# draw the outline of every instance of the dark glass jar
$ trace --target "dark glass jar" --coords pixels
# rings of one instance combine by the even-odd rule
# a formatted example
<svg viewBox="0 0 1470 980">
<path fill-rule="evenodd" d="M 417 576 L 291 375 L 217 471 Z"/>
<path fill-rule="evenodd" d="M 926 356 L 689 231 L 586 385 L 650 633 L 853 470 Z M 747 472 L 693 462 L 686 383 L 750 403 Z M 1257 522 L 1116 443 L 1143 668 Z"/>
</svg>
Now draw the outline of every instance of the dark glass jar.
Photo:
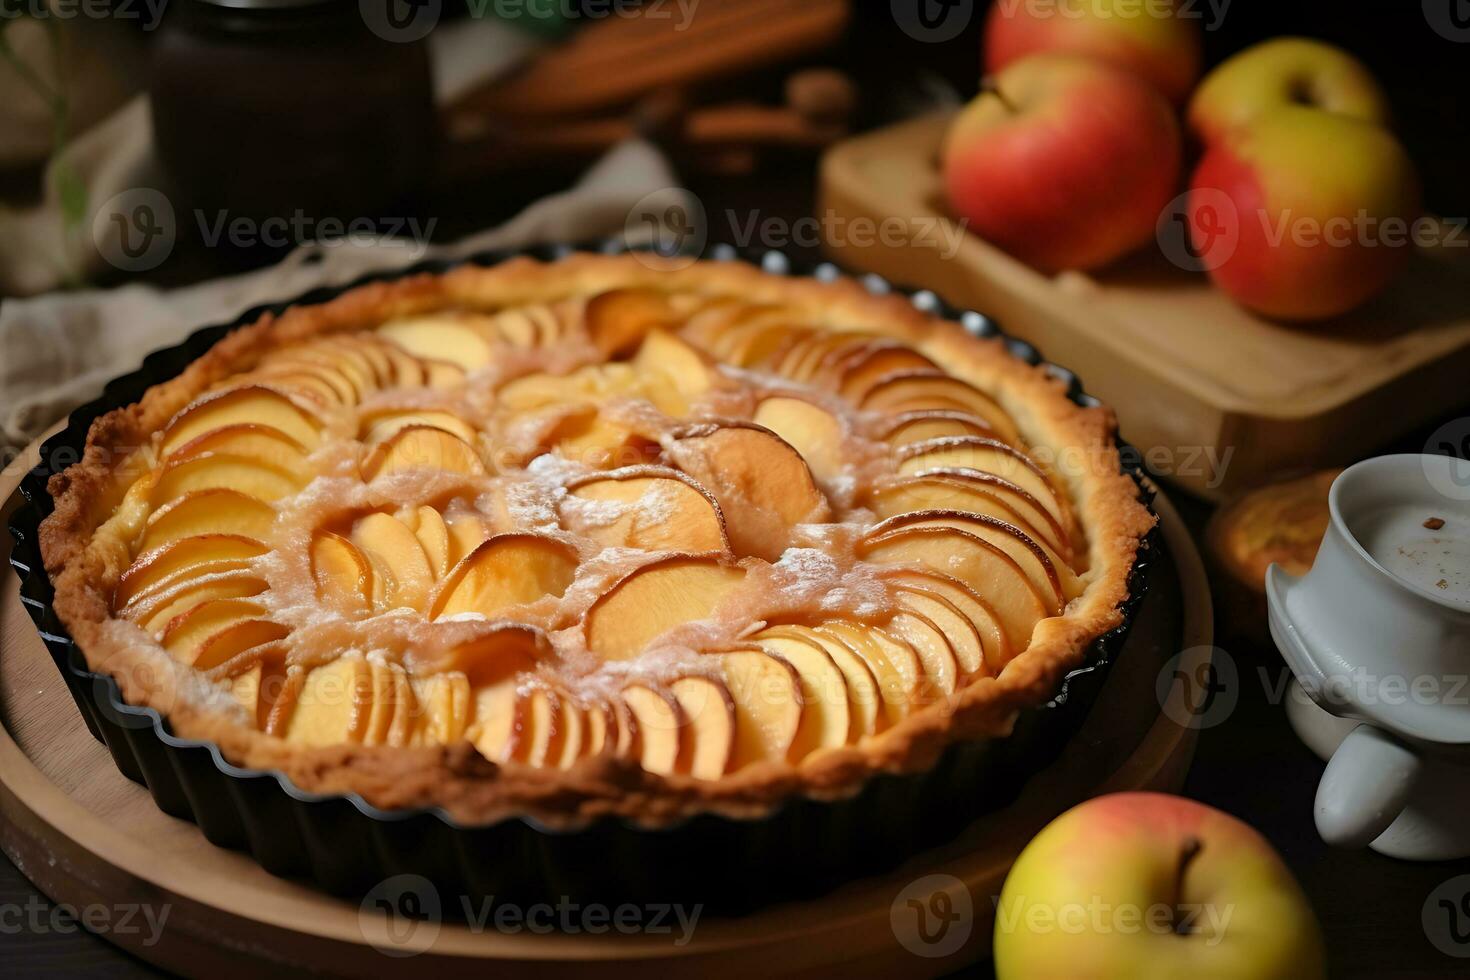
<svg viewBox="0 0 1470 980">
<path fill-rule="evenodd" d="M 278 229 L 287 220 L 293 240 L 312 237 L 325 218 L 345 222 L 408 217 L 431 175 L 437 134 L 427 44 L 422 38 L 390 40 L 367 26 L 355 0 L 181 0 L 169 9 L 154 45 L 151 96 L 156 151 L 170 181 L 180 225 L 193 225 L 208 239 L 241 218 Z"/>
</svg>

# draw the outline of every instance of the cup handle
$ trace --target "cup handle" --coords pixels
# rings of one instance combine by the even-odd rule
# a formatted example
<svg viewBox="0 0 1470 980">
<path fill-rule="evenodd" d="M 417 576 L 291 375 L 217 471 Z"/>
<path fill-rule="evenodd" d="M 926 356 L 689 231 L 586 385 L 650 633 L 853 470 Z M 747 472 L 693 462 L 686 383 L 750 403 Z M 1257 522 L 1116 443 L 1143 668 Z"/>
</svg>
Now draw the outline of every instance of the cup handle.
<svg viewBox="0 0 1470 980">
<path fill-rule="evenodd" d="M 1403 810 L 1424 765 L 1418 755 L 1397 738 L 1372 725 L 1362 724 L 1349 733 L 1333 754 L 1319 783 L 1315 801 L 1315 823 L 1321 837 L 1329 845 L 1346 848 L 1360 848 L 1368 845 L 1388 828 Z"/>
</svg>

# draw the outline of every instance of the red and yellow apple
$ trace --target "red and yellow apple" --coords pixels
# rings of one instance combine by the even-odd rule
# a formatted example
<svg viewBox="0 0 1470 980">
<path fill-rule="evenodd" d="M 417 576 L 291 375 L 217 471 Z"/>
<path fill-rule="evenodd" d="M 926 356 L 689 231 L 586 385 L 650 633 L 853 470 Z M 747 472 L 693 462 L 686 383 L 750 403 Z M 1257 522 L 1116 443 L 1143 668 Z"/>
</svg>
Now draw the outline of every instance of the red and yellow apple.
<svg viewBox="0 0 1470 980">
<path fill-rule="evenodd" d="M 1012 868 L 999 898 L 993 945 L 997 977 L 1003 980 L 1066 977 L 1076 980 L 1130 980 L 1148 975 L 1241 980 L 1309 979 L 1326 976 L 1321 929 L 1300 887 L 1267 841 L 1247 824 L 1218 810 L 1183 798 L 1153 793 L 1119 793 L 1088 801 L 1060 816 L 1031 841 Z"/>
<path fill-rule="evenodd" d="M 974 232 L 1026 262 L 1047 271 L 1094 268 L 1109 263 L 1151 239 L 1160 212 L 1175 193 L 1181 165 L 1181 137 L 1171 109 L 1160 95 L 1128 72 L 1075 56 L 1046 54 L 1019 61 L 987 81 L 984 90 L 954 121 L 945 140 L 942 165 L 950 207 Z"/>
<path fill-rule="evenodd" d="M 1319 110 L 1287 106 L 1255 119 L 1251 125 L 1209 148 L 1193 175 L 1187 211 L 1193 248 L 1215 284 L 1242 305 L 1265 315 L 1287 320 L 1323 319 L 1349 311 L 1386 288 L 1411 253 L 1411 225 L 1420 215 L 1419 183 L 1414 167 L 1403 147 L 1388 130 L 1370 122 Z"/>
<path fill-rule="evenodd" d="M 1322 42 L 1305 38 L 1278 38 L 1254 46 L 1224 61 L 1204 79 L 1189 102 L 1188 127 L 1204 144 L 1212 144 L 1243 130 L 1265 114 L 1284 106 L 1312 108 L 1380 125 L 1388 124 L 1389 111 L 1386 97 L 1368 69 L 1349 53 Z"/>
<path fill-rule="evenodd" d="M 1032 54 L 1051 52 L 1080 55 L 1127 70 L 1144 79 L 1176 105 L 1183 105 L 1201 70 L 1201 44 L 1199 28 L 1174 0 L 1141 3 L 1136 0 L 1059 0 L 1046 4 L 999 0 L 991 8 L 984 35 L 984 64 L 987 73 L 995 73 Z"/>
</svg>

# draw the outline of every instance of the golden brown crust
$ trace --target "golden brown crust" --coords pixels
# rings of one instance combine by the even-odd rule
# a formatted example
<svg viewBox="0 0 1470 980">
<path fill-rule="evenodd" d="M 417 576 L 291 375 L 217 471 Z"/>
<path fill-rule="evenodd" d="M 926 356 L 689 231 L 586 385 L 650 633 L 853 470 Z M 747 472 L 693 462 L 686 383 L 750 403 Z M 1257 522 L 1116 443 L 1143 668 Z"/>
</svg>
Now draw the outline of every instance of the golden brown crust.
<svg viewBox="0 0 1470 980">
<path fill-rule="evenodd" d="M 550 264 L 522 258 L 489 268 L 464 266 L 440 276 L 422 275 L 355 288 L 322 305 L 292 308 L 234 331 L 174 379 L 149 390 L 139 402 L 101 417 L 91 427 L 82 461 L 51 479 L 55 510 L 41 527 L 41 549 L 56 590 L 55 607 L 93 669 L 115 676 L 126 701 L 160 709 L 177 735 L 216 742 L 230 762 L 251 768 L 279 770 L 302 790 L 357 794 L 382 809 L 436 806 L 467 825 L 521 814 L 560 826 L 607 814 L 659 825 L 703 810 L 754 817 L 796 792 L 822 798 L 849 795 L 872 773 L 927 769 L 954 740 L 1006 735 L 1020 710 L 1046 701 L 1094 640 L 1118 626 L 1139 541 L 1154 523 L 1131 479 L 1120 472 L 1111 411 L 1071 403 L 1062 382 L 1010 356 L 998 340 L 981 340 L 917 310 L 901 296 L 874 296 L 857 284 L 770 276 L 740 263 L 698 263 L 685 269 L 647 257 L 578 254 Z M 121 498 L 115 464 L 213 383 L 251 367 L 265 353 L 285 343 L 321 333 L 363 328 L 396 316 L 459 304 L 502 305 L 618 286 L 697 291 L 806 308 L 814 320 L 873 330 L 909 341 L 954 374 L 996 396 L 1034 447 L 1055 450 L 1049 473 L 1064 484 L 1087 539 L 1083 593 L 1059 616 L 1041 622 L 1029 646 L 995 678 L 980 678 L 943 705 L 913 713 L 874 743 L 834 750 L 799 766 L 758 762 L 716 781 L 647 774 L 633 762 L 589 757 L 567 772 L 486 761 L 467 743 L 431 749 L 350 745 L 307 749 L 241 725 L 236 714 L 182 694 L 195 675 L 122 640 L 122 624 L 110 617 L 108 591 L 128 559 L 89 546 L 95 529 Z"/>
</svg>

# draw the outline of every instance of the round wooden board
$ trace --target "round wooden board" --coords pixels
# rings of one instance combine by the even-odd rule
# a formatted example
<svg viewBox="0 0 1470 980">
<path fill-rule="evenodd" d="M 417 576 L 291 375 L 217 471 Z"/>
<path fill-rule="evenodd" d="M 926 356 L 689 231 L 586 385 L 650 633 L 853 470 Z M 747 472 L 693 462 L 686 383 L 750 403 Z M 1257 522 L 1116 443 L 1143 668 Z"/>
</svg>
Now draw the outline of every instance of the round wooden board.
<svg viewBox="0 0 1470 980">
<path fill-rule="evenodd" d="M 0 606 L 0 848 L 51 899 L 77 907 L 139 903 L 168 918 L 154 943 L 149 928 L 106 933 L 107 938 L 160 967 L 187 975 L 256 976 L 262 971 L 362 976 L 431 969 L 438 976 L 516 976 L 550 971 L 562 975 L 642 974 L 654 963 L 717 977 L 840 970 L 848 976 L 927 975 L 948 972 L 988 955 L 995 896 L 1016 854 L 1041 827 L 1073 804 L 1092 795 L 1126 789 L 1178 789 L 1193 753 L 1194 731 L 1169 719 L 1188 716 L 1183 707 L 1160 713 L 1155 691 L 1160 668 L 1177 652 L 1188 651 L 1179 668 L 1193 672 L 1209 655 L 1213 624 L 1208 588 L 1198 555 L 1172 506 L 1161 496 L 1156 500 L 1172 562 L 1162 561 L 1128 643 L 1093 712 L 1058 762 L 1032 779 L 1014 805 L 978 821 L 953 843 L 912 859 L 890 874 L 856 880 L 817 900 L 779 905 L 745 917 L 699 919 L 689 939 L 670 915 L 671 932 L 628 934 L 474 930 L 461 923 L 400 921 L 391 942 L 383 933 L 383 920 L 301 883 L 271 876 L 246 855 L 209 845 L 193 824 L 162 814 L 145 789 L 122 777 L 105 748 L 92 738 L 18 598 L 15 574 L 5 562 Z M 967 888 L 974 917 L 951 925 L 968 936 L 959 948 L 939 958 L 914 937 L 912 908 L 895 900 L 909 884 L 930 874 L 951 875 Z M 35 446 L 0 478 L 4 516 L 16 505 L 19 476 L 36 458 Z M 752 873 L 782 874 L 800 869 L 752 868 Z M 461 907 L 453 896 L 439 896 L 447 910 Z M 0 554 L 8 557 L 9 537 L 4 534 Z"/>
</svg>

